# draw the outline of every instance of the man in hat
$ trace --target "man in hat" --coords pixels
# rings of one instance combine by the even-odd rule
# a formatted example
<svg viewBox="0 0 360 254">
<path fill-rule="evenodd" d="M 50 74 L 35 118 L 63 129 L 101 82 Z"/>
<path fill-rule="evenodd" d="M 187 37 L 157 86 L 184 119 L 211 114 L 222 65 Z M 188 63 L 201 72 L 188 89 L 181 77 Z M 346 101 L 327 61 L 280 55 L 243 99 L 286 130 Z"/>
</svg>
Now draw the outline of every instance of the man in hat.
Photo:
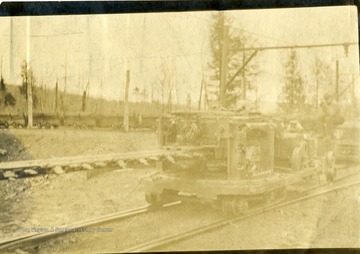
<svg viewBox="0 0 360 254">
<path fill-rule="evenodd" d="M 176 142 L 177 132 L 177 128 L 176 119 L 172 118 L 170 121 L 170 125 L 168 127 L 168 135 L 167 139 L 169 140 L 166 140 L 170 143 L 174 143 Z"/>
<path fill-rule="evenodd" d="M 327 135 L 331 135 L 333 131 L 336 126 L 341 124 L 344 122 L 344 118 L 340 108 L 340 106 L 336 101 L 333 94 L 329 93 L 328 93 L 324 95 L 324 100 L 320 105 L 322 110 L 322 114 L 320 118 L 320 119 L 324 125 L 325 129 L 325 134 Z"/>
</svg>

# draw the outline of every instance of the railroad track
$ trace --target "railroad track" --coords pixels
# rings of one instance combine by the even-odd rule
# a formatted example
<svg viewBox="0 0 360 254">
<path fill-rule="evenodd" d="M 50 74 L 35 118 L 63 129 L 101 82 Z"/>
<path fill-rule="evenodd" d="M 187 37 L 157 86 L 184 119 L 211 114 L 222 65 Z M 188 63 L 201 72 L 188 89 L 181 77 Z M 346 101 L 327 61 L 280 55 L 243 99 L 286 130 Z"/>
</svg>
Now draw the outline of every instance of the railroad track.
<svg viewBox="0 0 360 254">
<path fill-rule="evenodd" d="M 74 224 L 57 227 L 54 228 L 48 232 L 40 232 L 30 233 L 26 235 L 19 237 L 5 240 L 0 242 L 0 252 L 12 252 L 18 249 L 25 250 L 39 246 L 42 243 L 48 240 L 57 238 L 73 232 L 78 232 L 84 229 L 111 222 L 126 219 L 142 214 L 152 212 L 156 210 L 154 207 L 148 206 L 138 208 L 120 212 L 111 214 L 98 218 Z M 181 204 L 181 202 L 174 202 L 165 204 L 160 208 L 166 208 L 175 206 Z"/>
<path fill-rule="evenodd" d="M 331 192 L 338 191 L 355 186 L 360 185 L 360 180 L 359 180 L 341 184 L 334 184 L 330 186 L 321 186 L 315 190 L 316 189 L 310 190 L 312 191 L 307 190 L 303 193 L 310 192 L 304 196 L 280 203 L 276 204 L 269 205 L 265 207 L 253 209 L 249 211 L 244 215 L 236 217 L 228 218 L 221 219 L 217 221 L 198 227 L 185 231 L 168 236 L 143 243 L 121 251 L 119 252 L 125 253 L 140 252 L 159 251 L 164 250 L 165 247 L 175 243 L 183 241 L 191 237 L 208 232 L 224 227 L 229 224 L 241 221 L 260 214 L 280 208 L 292 205 L 296 203 L 311 199 Z M 338 180 L 343 180 L 349 176 L 340 179 Z"/>
<path fill-rule="evenodd" d="M 297 193 L 297 195 L 305 195 L 282 203 L 274 204 L 264 207 L 250 210 L 248 213 L 240 217 L 226 218 L 186 231 L 182 232 L 162 238 L 157 239 L 120 251 L 125 253 L 134 252 L 151 251 L 163 247 L 185 240 L 190 237 L 226 226 L 228 224 L 240 221 L 260 214 L 272 210 L 283 207 L 331 192 L 340 190 L 360 184 L 360 181 L 347 181 L 350 179 L 360 174 L 358 173 L 354 173 L 338 178 L 332 185 L 326 184 L 321 185 L 314 188 L 309 188 L 302 192 Z M 73 232 L 69 230 L 70 231 L 59 231 L 36 233 L 29 234 L 16 238 L 10 239 L 0 242 L 0 252 L 12 252 L 17 249 L 24 250 L 34 248 L 39 245 L 48 240 L 57 238 Z M 157 210 L 149 206 L 139 208 L 112 214 L 84 222 L 58 227 L 71 229 L 78 228 L 85 228 L 103 224 L 128 218 L 138 215 Z M 172 207 L 181 203 L 182 202 L 175 202 L 163 205 L 164 208 L 168 207 Z"/>
<path fill-rule="evenodd" d="M 342 182 L 360 175 L 360 172 L 357 166 L 358 165 L 347 165 L 343 166 L 337 168 L 339 169 L 346 170 L 351 170 L 356 172 L 349 172 L 346 175 L 339 177 L 336 178 L 335 181 L 337 184 L 341 184 Z M 305 189 L 298 193 L 298 195 L 305 195 L 305 193 L 310 191 L 319 189 L 320 188 L 329 186 L 329 184 L 328 182 L 324 182 L 326 183 L 319 184 L 315 186 Z"/>
<path fill-rule="evenodd" d="M 315 188 L 308 189 L 297 195 L 306 195 L 282 203 L 274 204 L 264 207 L 250 210 L 247 214 L 239 217 L 225 218 L 196 228 L 172 235 L 146 242 L 121 251 L 126 253 L 133 252 L 152 251 L 187 239 L 190 237 L 217 229 L 225 226 L 228 224 L 240 221 L 260 214 L 269 211 L 294 204 L 306 200 L 323 195 L 330 192 L 341 190 L 360 184 L 360 180 L 354 181 L 341 182 L 360 174 L 356 173 L 357 174 L 348 175 L 336 180 L 332 186 L 328 184 L 319 186 Z M 74 232 L 70 230 L 59 230 L 50 232 L 32 233 L 16 238 L 10 239 L 0 242 L 0 252 L 12 252 L 18 249 L 23 250 L 34 248 L 48 240 L 54 239 L 65 235 Z M 135 209 L 112 214 L 84 222 L 58 227 L 65 229 L 87 228 L 132 217 L 157 210 L 149 206 L 146 206 Z M 172 207 L 180 204 L 182 202 L 175 202 L 163 205 L 163 208 Z"/>
</svg>

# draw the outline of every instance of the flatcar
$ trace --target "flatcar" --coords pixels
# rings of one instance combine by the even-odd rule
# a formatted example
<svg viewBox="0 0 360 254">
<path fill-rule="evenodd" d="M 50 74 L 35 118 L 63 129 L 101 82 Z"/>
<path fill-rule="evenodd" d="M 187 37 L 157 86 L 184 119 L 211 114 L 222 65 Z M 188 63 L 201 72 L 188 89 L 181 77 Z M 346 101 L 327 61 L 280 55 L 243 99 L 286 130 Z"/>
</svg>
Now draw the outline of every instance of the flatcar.
<svg viewBox="0 0 360 254">
<path fill-rule="evenodd" d="M 256 112 L 211 111 L 213 112 L 175 112 L 159 120 L 159 139 L 164 149 L 171 151 L 177 151 L 176 155 L 165 158 L 159 161 L 159 171 L 150 177 L 143 179 L 146 191 L 145 198 L 148 203 L 155 206 L 174 200 L 192 201 L 206 203 L 223 210 L 225 214 L 236 215 L 245 213 L 247 209 L 255 204 L 264 204 L 274 202 L 285 197 L 287 187 L 302 181 L 308 178 L 315 177 L 331 181 L 335 175 L 334 156 L 331 148 L 319 155 L 316 137 L 305 135 L 296 128 L 300 126 L 291 122 L 291 126 L 282 126 Z"/>
</svg>

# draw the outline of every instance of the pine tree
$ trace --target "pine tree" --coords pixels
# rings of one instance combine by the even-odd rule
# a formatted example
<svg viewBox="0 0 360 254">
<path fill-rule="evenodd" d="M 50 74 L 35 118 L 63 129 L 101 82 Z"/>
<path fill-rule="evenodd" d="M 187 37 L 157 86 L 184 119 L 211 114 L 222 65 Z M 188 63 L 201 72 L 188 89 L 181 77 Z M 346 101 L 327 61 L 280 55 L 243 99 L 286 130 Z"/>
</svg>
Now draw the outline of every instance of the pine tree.
<svg viewBox="0 0 360 254">
<path fill-rule="evenodd" d="M 29 99 L 26 97 L 28 97 L 27 93 L 28 83 L 30 83 L 31 84 L 33 101 L 33 105 L 35 108 L 38 104 L 38 99 L 36 85 L 36 78 L 31 68 L 28 68 L 27 62 L 25 60 L 24 62 L 21 66 L 21 70 L 22 84 L 19 88 L 21 94 L 25 96 L 26 100 Z"/>
<path fill-rule="evenodd" d="M 305 98 L 306 100 L 302 76 L 301 77 L 298 65 L 299 60 L 295 50 L 292 50 L 289 55 L 288 59 L 284 62 L 284 73 L 285 73 L 283 78 L 284 82 L 284 86 L 282 87 L 281 102 L 281 107 L 283 111 L 288 113 L 301 112 L 303 111 L 305 104 Z"/>
<path fill-rule="evenodd" d="M 0 92 L 1 104 L 5 106 L 5 107 L 9 106 L 14 107 L 16 104 L 16 100 L 14 96 L 9 92 L 7 92 L 6 85 L 4 80 L 3 77 L 1 77 L 0 82 Z"/>
<path fill-rule="evenodd" d="M 222 12 L 219 12 L 212 17 L 214 21 L 211 28 L 210 44 L 211 52 L 211 61 L 209 62 L 211 83 L 208 87 L 208 91 L 210 96 L 219 100 L 220 85 L 220 78 L 221 58 L 224 36 L 226 36 L 228 41 L 228 49 L 226 58 L 227 60 L 227 75 L 226 80 L 229 81 L 243 65 L 243 64 L 250 56 L 254 52 L 241 50 L 245 48 L 254 46 L 255 40 L 251 38 L 241 29 L 232 26 L 233 21 Z M 245 85 L 247 89 L 253 89 L 255 85 L 255 77 L 260 73 L 259 69 L 259 65 L 256 59 L 252 59 L 245 67 L 240 75 L 237 75 L 233 81 L 225 88 L 225 99 L 226 101 L 224 106 L 228 108 L 234 106 L 241 97 L 242 93 L 242 86 Z M 229 26 L 228 34 L 224 34 L 224 26 Z"/>
</svg>

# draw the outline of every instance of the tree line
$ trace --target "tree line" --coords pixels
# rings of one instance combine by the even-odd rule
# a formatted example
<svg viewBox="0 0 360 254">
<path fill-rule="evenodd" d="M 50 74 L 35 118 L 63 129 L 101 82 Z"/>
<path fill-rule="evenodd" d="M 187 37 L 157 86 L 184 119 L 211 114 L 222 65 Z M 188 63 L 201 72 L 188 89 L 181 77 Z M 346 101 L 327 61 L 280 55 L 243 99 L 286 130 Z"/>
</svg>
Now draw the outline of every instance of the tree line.
<svg viewBox="0 0 360 254">
<path fill-rule="evenodd" d="M 211 59 L 208 64 L 207 70 L 209 79 L 204 89 L 206 105 L 213 101 L 220 101 L 220 96 L 223 96 L 223 102 L 221 106 L 225 108 L 234 108 L 239 101 L 246 99 L 246 93 L 256 90 L 259 86 L 257 78 L 263 73 L 260 66 L 261 56 L 256 56 L 256 52 L 244 49 L 257 47 L 258 41 L 256 37 L 246 32 L 239 23 L 234 25 L 235 21 L 230 16 L 223 12 L 219 12 L 213 15 L 210 31 L 210 41 Z M 311 76 L 313 77 L 310 92 L 305 89 L 306 81 L 299 65 L 300 61 L 298 52 L 293 48 L 287 55 L 283 62 L 282 89 L 278 97 L 279 109 L 287 113 L 303 111 L 306 105 L 313 105 L 317 108 L 321 96 L 325 91 L 334 89 L 334 74 L 328 63 L 319 58 L 314 59 Z M 44 105 L 44 89 L 38 86 L 36 76 L 25 60 L 21 66 L 22 85 L 18 88 L 21 95 L 27 102 L 28 88 L 31 86 L 34 107 L 43 109 L 49 107 Z M 157 80 L 151 84 L 151 97 L 153 97 L 153 90 L 155 86 L 161 93 L 161 99 L 162 111 L 172 111 L 172 104 L 173 90 L 176 85 L 176 80 L 173 80 L 171 71 L 164 65 L 157 76 Z M 71 111 L 75 109 L 71 104 L 74 100 L 67 100 L 64 92 L 59 91 L 57 82 L 52 95 L 55 99 L 55 111 Z M 17 102 L 16 97 L 11 92 L 7 91 L 6 83 L 1 75 L 0 94 L 0 106 L 5 107 L 15 107 Z M 84 91 L 80 99 L 80 106 L 76 106 L 76 111 L 92 111 L 101 110 L 97 102 L 88 106 L 89 96 L 88 92 Z M 144 98 L 148 96 L 148 92 L 135 87 L 132 94 L 138 98 Z M 187 102 L 189 110 L 191 107 L 191 98 L 188 94 Z M 221 78 L 225 80 L 223 87 L 219 85 Z M 204 79 L 201 85 L 203 91 Z M 224 47 L 228 48 L 224 54 Z"/>
<path fill-rule="evenodd" d="M 234 108 L 239 100 L 246 99 L 246 91 L 254 91 L 258 86 L 257 77 L 263 72 L 260 68 L 259 57 L 255 57 L 256 53 L 255 50 L 244 50 L 247 48 L 255 48 L 258 44 L 258 40 L 241 29 L 241 24 L 234 25 L 234 21 L 223 12 L 219 12 L 213 15 L 213 21 L 211 27 L 210 43 L 211 51 L 211 59 L 209 63 L 209 83 L 206 96 L 211 96 L 213 101 L 220 101 L 221 91 L 219 83 L 221 79 L 222 66 L 221 62 L 226 60 L 226 76 L 225 80 L 232 80 L 232 83 L 225 83 L 224 92 L 224 102 L 221 106 L 225 108 Z M 329 64 L 317 57 L 314 59 L 314 63 L 309 74 L 303 73 L 300 68 L 300 60 L 297 50 L 291 49 L 282 64 L 283 68 L 281 91 L 277 98 L 279 109 L 286 113 L 303 112 L 306 106 L 313 105 L 317 109 L 321 96 L 327 91 L 334 91 L 335 75 Z M 314 81 L 310 85 L 310 91 L 306 91 L 305 86 L 305 76 L 311 76 Z M 224 46 L 228 48 L 225 56 L 223 56 Z"/>
</svg>

